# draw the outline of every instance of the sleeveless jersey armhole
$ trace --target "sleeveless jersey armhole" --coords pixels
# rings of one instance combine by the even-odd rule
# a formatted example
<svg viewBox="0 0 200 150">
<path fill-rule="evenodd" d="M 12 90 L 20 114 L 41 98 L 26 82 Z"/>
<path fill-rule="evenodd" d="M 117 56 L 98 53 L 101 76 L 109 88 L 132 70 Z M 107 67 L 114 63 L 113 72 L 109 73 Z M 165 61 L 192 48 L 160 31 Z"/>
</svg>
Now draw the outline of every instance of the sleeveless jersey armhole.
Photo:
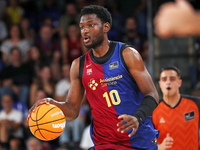
<svg viewBox="0 0 200 150">
<path fill-rule="evenodd" d="M 126 64 L 122 53 L 125 48 L 130 47 L 130 45 L 124 44 L 123 44 L 120 49 L 120 57 L 123 64 L 127 71 L 129 72 L 128 68 Z"/>
<path fill-rule="evenodd" d="M 79 67 L 79 77 L 81 81 L 82 84 L 82 78 L 84 69 L 85 55 L 86 54 L 82 55 L 80 58 Z"/>
</svg>

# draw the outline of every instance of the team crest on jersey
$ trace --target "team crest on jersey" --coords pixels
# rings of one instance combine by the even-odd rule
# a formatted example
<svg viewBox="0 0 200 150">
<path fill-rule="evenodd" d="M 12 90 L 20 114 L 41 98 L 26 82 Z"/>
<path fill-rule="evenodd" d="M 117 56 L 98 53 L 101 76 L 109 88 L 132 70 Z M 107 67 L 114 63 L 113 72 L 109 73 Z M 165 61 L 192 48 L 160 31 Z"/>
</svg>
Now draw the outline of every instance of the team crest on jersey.
<svg viewBox="0 0 200 150">
<path fill-rule="evenodd" d="M 195 118 L 195 114 L 194 111 L 189 112 L 185 113 L 185 121 L 187 121 L 191 120 Z"/>
<path fill-rule="evenodd" d="M 114 62 L 109 64 L 109 69 L 111 70 L 117 68 L 118 68 L 118 61 Z"/>
<path fill-rule="evenodd" d="M 96 89 L 98 85 L 98 83 L 96 83 L 96 82 L 93 78 L 89 80 L 91 81 L 88 83 L 88 85 L 92 90 L 96 90 Z"/>
<path fill-rule="evenodd" d="M 92 73 L 92 69 L 90 68 L 91 69 L 87 69 L 87 75 L 91 75 Z"/>
</svg>

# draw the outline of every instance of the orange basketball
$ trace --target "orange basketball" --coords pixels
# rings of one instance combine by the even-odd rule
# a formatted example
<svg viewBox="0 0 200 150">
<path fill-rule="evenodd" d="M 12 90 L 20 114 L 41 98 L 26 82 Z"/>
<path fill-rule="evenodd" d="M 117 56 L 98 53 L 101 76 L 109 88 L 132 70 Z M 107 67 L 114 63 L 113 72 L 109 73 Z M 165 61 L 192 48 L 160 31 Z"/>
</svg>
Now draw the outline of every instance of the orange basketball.
<svg viewBox="0 0 200 150">
<path fill-rule="evenodd" d="M 45 104 L 37 106 L 34 112 L 32 112 L 28 122 L 29 122 L 29 127 L 31 131 L 34 136 L 41 140 L 47 141 L 55 139 L 62 133 L 65 127 L 65 117 L 61 109 L 54 105 L 50 104 Z"/>
</svg>

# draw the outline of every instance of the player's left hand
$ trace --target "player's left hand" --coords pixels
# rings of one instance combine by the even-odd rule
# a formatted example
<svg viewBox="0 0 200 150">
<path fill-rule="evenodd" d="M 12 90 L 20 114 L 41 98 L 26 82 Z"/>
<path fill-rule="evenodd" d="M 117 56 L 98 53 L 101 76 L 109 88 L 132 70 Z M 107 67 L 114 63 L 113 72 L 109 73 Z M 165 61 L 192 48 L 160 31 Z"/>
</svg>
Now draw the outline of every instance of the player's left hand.
<svg viewBox="0 0 200 150">
<path fill-rule="evenodd" d="M 139 123 L 136 117 L 130 115 L 125 114 L 121 115 L 117 118 L 120 119 L 124 119 L 118 123 L 117 126 L 121 126 L 116 130 L 119 132 L 124 133 L 131 129 L 133 129 L 133 131 L 128 135 L 129 137 L 133 136 L 136 132 L 139 126 Z"/>
</svg>

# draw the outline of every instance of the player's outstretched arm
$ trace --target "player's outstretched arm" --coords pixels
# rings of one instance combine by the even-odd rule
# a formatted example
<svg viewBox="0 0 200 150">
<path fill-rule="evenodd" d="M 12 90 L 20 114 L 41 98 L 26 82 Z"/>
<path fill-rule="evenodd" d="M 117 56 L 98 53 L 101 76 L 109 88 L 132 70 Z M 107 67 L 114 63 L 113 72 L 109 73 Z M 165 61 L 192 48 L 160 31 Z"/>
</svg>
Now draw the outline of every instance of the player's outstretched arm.
<svg viewBox="0 0 200 150">
<path fill-rule="evenodd" d="M 185 0 L 176 0 L 176 2 L 175 3 L 171 2 L 164 4 L 161 6 L 154 20 L 155 30 L 157 35 L 161 37 L 165 38 L 173 36 L 177 36 L 182 37 L 180 36 L 196 35 L 200 35 L 200 27 L 199 29 L 200 23 L 200 13 L 194 10 L 194 8 Z"/>
<path fill-rule="evenodd" d="M 79 77 L 79 58 L 77 58 L 77 59 L 73 61 L 70 71 L 70 78 L 71 84 L 66 101 L 67 102 L 59 102 L 51 98 L 45 98 L 36 102 L 31 108 L 29 111 L 29 117 L 32 111 L 34 111 L 37 106 L 45 103 L 47 104 L 51 104 L 55 105 L 60 108 L 63 112 L 67 120 L 73 120 L 77 118 L 79 113 L 83 98 L 84 89 L 82 85 L 81 81 Z"/>
<path fill-rule="evenodd" d="M 128 47 L 123 52 L 123 57 L 131 75 L 132 75 L 136 82 L 140 90 L 143 94 L 144 96 L 144 98 L 141 104 L 135 114 L 133 114 L 133 116 L 125 114 L 119 116 L 119 119 L 123 118 L 123 120 L 119 123 L 116 125 L 121 126 L 118 130 L 120 133 L 120 131 L 123 133 L 133 128 L 133 132 L 128 135 L 131 136 L 137 131 L 140 122 L 141 122 L 149 116 L 153 111 L 156 107 L 159 99 L 158 96 L 158 94 L 150 75 L 146 69 L 143 63 L 143 61 L 140 55 L 135 49 Z"/>
</svg>

